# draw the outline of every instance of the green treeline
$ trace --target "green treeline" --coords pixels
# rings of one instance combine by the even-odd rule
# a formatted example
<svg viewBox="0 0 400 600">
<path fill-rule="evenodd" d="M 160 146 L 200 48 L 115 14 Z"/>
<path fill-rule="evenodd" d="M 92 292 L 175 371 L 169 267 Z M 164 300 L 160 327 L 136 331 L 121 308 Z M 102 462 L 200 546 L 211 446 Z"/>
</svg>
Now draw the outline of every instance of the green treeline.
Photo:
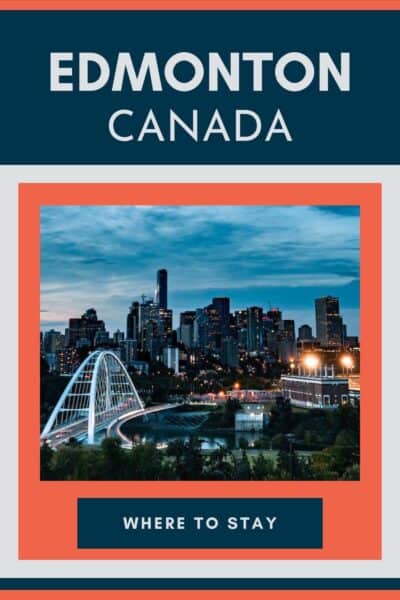
<svg viewBox="0 0 400 600">
<path fill-rule="evenodd" d="M 201 452 L 201 437 L 192 437 L 186 442 L 175 440 L 170 442 L 166 450 L 160 450 L 152 443 L 139 444 L 128 450 L 123 449 L 117 439 L 105 439 L 99 447 L 90 448 L 79 444 L 73 439 L 55 452 L 46 445 L 41 447 L 41 478 L 45 480 L 320 480 L 358 480 L 359 473 L 358 411 L 350 407 L 344 407 L 337 411 L 316 415 L 310 415 L 305 425 L 311 426 L 313 420 L 324 419 L 322 423 L 327 422 L 327 429 L 321 431 L 320 437 L 335 435 L 330 446 L 304 457 L 295 446 L 293 434 L 287 436 L 282 432 L 286 427 L 293 430 L 295 416 L 290 411 L 278 413 L 273 429 L 280 431 L 273 438 L 279 449 L 271 459 L 271 454 L 262 450 L 269 443 L 267 438 L 261 438 L 257 450 L 249 450 L 242 446 L 242 450 L 229 450 L 223 447 L 208 453 Z"/>
</svg>

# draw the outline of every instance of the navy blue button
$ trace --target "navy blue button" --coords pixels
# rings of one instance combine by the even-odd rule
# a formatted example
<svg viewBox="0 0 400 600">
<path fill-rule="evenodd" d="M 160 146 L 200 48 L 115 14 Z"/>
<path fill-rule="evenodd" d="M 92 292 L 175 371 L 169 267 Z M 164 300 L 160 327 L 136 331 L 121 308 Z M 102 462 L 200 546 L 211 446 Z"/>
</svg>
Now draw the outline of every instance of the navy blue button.
<svg viewBox="0 0 400 600">
<path fill-rule="evenodd" d="M 115 498 L 111 499 L 97 499 L 84 498 L 78 500 L 78 548 L 276 548 L 299 549 L 322 548 L 322 498 L 263 499 L 259 498 L 178 499 L 174 498 L 130 499 Z"/>
</svg>

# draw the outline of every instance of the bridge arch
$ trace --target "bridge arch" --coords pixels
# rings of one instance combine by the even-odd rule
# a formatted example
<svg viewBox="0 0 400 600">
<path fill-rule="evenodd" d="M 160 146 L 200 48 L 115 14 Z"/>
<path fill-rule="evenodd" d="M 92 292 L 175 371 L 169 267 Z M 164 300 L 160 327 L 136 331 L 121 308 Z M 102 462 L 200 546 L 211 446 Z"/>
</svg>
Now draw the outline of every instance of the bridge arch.
<svg viewBox="0 0 400 600">
<path fill-rule="evenodd" d="M 95 432 L 124 413 L 143 410 L 144 406 L 134 385 L 125 367 L 117 355 L 111 351 L 101 350 L 92 353 L 85 359 L 74 374 L 60 397 L 41 434 L 41 439 L 70 431 L 72 437 L 76 431 L 87 431 L 87 440 L 89 444 L 94 444 Z"/>
</svg>

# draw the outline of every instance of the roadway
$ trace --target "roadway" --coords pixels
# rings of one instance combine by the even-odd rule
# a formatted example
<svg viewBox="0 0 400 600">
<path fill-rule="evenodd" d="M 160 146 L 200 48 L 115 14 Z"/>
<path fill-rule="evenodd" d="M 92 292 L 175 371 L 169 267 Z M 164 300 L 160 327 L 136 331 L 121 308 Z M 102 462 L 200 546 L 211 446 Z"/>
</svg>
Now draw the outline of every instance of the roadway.
<svg viewBox="0 0 400 600">
<path fill-rule="evenodd" d="M 167 410 L 171 410 L 181 405 L 178 403 L 169 403 L 147 408 L 142 410 L 134 411 L 122 415 L 110 423 L 106 432 L 106 437 L 118 438 L 126 445 L 132 446 L 132 440 L 130 439 L 121 432 L 121 427 L 129 421 L 135 418 L 145 416 Z"/>
<path fill-rule="evenodd" d="M 105 437 L 113 437 L 121 439 L 124 444 L 132 445 L 132 443 L 120 430 L 121 426 L 128 421 L 140 417 L 175 408 L 181 405 L 178 403 L 169 403 L 124 413 L 118 417 L 111 420 L 104 420 L 96 425 L 96 432 L 105 431 Z M 46 441 L 51 447 L 55 449 L 68 442 L 70 438 L 74 438 L 78 441 L 84 443 L 87 438 L 87 419 L 83 419 L 63 429 L 58 429 L 51 433 L 46 437 Z"/>
</svg>

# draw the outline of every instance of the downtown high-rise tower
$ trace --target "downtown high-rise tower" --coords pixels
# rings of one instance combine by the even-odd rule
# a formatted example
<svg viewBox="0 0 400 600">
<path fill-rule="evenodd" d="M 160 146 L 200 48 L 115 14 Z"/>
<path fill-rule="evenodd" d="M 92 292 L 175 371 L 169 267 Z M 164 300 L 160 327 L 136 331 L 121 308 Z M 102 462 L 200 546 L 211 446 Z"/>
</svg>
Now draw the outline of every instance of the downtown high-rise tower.
<svg viewBox="0 0 400 600">
<path fill-rule="evenodd" d="M 158 304 L 161 309 L 168 309 L 168 273 L 166 269 L 161 269 L 157 271 L 157 282 L 155 296 L 155 300 L 156 304 Z"/>
</svg>

